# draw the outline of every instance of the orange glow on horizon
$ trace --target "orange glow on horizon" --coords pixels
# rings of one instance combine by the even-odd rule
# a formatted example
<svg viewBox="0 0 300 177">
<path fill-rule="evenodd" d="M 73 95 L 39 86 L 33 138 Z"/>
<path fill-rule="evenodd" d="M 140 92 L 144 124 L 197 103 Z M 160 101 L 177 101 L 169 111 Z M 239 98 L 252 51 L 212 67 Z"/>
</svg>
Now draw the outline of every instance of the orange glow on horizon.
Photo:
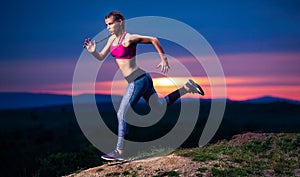
<svg viewBox="0 0 300 177">
<path fill-rule="evenodd" d="M 299 95 L 300 85 L 295 84 L 290 86 L 291 81 L 296 81 L 294 80 L 298 78 L 295 76 L 294 78 L 290 77 L 289 78 L 281 77 L 226 77 L 226 98 L 233 100 L 243 100 L 265 96 L 272 96 L 290 99 L 295 100 L 300 100 L 300 93 Z M 86 94 L 86 93 L 95 94 L 107 94 L 118 95 L 122 96 L 127 86 L 127 82 L 124 80 L 116 80 L 112 82 L 111 81 L 99 82 L 94 84 L 90 83 L 82 83 L 82 89 L 75 93 L 74 91 L 73 95 Z M 223 98 L 222 94 L 217 93 L 222 89 L 218 83 L 224 78 L 216 78 L 196 77 L 191 78 L 201 85 L 205 92 L 205 96 L 203 97 L 197 94 L 187 94 L 182 98 L 203 98 L 207 99 L 212 98 Z M 181 77 L 176 77 L 168 78 L 165 77 L 161 78 L 153 78 L 153 83 L 156 90 L 161 97 L 162 97 L 181 87 L 186 83 L 189 78 Z M 70 95 L 72 94 L 72 85 L 70 84 L 64 84 L 66 85 L 54 86 L 48 86 L 49 91 L 47 93 L 67 94 Z M 268 85 L 268 82 L 276 83 L 276 81 L 281 81 L 276 84 Z M 210 83 L 213 81 L 214 83 L 214 87 L 213 89 Z M 212 97 L 212 89 L 215 91 L 214 95 Z M 53 88 L 60 88 L 60 90 L 56 90 Z"/>
<path fill-rule="evenodd" d="M 172 77 L 166 77 L 153 78 L 154 87 L 161 97 L 166 95 L 184 85 L 189 78 L 183 76 L 190 76 L 181 72 L 178 72 L 180 68 L 178 64 L 184 64 L 192 75 L 196 73 L 205 77 L 193 77 L 192 79 L 201 85 L 205 92 L 205 97 L 195 94 L 187 94 L 183 97 L 202 98 L 208 99 L 211 98 L 220 98 L 225 96 L 232 100 L 242 100 L 266 96 L 271 96 L 285 98 L 300 101 L 299 59 L 300 52 L 272 52 L 270 53 L 247 53 L 223 54 L 218 56 L 220 60 L 225 76 L 226 90 L 225 95 L 222 91 L 224 78 L 212 77 L 208 77 L 205 71 L 195 65 L 195 57 L 190 58 L 185 56 L 176 57 L 177 60 L 170 60 L 171 68 L 169 73 Z M 119 77 L 120 80 L 108 81 L 99 81 L 95 83 L 89 82 L 76 83 L 77 87 L 76 91 L 72 91 L 72 80 L 74 72 L 75 64 L 70 62 L 70 60 L 64 60 L 59 65 L 51 60 L 32 60 L 26 61 L 26 65 L 21 64 L 16 60 L 6 62 L 1 62 L 2 69 L 0 73 L 4 76 L 14 76 L 6 83 L 5 81 L 0 87 L 0 92 L 17 92 L 46 93 L 70 95 L 89 94 L 108 94 L 123 95 L 127 85 L 126 81 Z M 140 67 L 153 65 L 153 59 L 141 59 L 141 63 L 138 63 Z M 94 60 L 86 60 L 84 67 L 88 69 L 97 64 Z M 109 73 L 114 62 L 108 62 L 105 71 Z M 17 66 L 18 75 L 15 74 L 16 69 L 12 70 L 10 66 Z M 202 62 L 210 62 L 210 58 L 206 56 Z M 148 70 L 151 75 L 152 70 Z M 55 70 L 55 76 L 52 74 Z M 180 76 L 182 77 L 174 77 L 172 76 Z"/>
</svg>

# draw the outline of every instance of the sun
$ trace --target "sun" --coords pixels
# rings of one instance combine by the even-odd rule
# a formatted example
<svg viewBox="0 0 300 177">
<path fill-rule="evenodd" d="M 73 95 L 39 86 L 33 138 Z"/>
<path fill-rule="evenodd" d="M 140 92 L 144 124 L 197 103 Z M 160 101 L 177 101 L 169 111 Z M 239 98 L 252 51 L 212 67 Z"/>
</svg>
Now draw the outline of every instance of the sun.
<svg viewBox="0 0 300 177">
<path fill-rule="evenodd" d="M 172 87 L 182 85 L 186 82 L 186 78 L 174 77 L 170 78 L 164 77 L 160 77 L 162 78 L 153 78 L 153 82 L 154 86 Z"/>
</svg>

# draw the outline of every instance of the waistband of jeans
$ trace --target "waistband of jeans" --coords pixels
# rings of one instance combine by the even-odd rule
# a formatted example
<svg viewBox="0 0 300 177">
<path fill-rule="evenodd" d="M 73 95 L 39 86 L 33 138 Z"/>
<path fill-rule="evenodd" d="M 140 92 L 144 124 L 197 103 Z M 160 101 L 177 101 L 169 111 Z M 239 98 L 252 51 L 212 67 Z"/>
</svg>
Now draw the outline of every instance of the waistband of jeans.
<svg viewBox="0 0 300 177">
<path fill-rule="evenodd" d="M 136 70 L 128 76 L 125 77 L 125 79 L 126 79 L 128 83 L 132 82 L 140 78 L 140 77 L 144 77 L 142 76 L 146 75 L 146 72 L 143 70 L 139 68 Z"/>
</svg>

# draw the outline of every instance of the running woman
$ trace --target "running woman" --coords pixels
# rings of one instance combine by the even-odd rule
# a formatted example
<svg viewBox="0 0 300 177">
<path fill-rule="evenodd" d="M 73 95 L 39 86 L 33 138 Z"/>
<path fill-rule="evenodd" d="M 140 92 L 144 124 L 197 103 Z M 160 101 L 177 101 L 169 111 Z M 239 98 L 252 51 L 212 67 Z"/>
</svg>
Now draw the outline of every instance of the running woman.
<svg viewBox="0 0 300 177">
<path fill-rule="evenodd" d="M 193 80 L 189 79 L 186 84 L 163 98 L 159 98 L 153 86 L 152 78 L 148 73 L 137 66 L 136 61 L 136 50 L 137 44 L 152 44 L 157 51 L 162 61 L 157 66 L 163 74 L 167 73 L 170 68 L 168 60 L 158 39 L 155 37 L 127 33 L 125 29 L 125 19 L 121 12 L 117 11 L 113 11 L 105 16 L 105 21 L 107 28 L 111 35 L 108 39 L 107 43 L 100 52 L 96 51 L 96 47 L 97 43 L 89 38 L 85 40 L 84 45 L 87 51 L 97 59 L 101 61 L 110 53 L 116 60 L 116 62 L 122 74 L 127 81 L 128 85 L 122 99 L 117 113 L 118 123 L 118 140 L 114 151 L 104 155 L 101 157 L 106 160 L 124 160 L 123 153 L 124 155 L 124 137 L 126 133 L 126 113 L 129 107 L 134 107 L 140 98 L 144 98 L 147 103 L 156 109 L 159 109 L 172 104 L 183 95 L 187 93 L 196 93 L 203 96 L 205 91 L 196 83 Z"/>
</svg>

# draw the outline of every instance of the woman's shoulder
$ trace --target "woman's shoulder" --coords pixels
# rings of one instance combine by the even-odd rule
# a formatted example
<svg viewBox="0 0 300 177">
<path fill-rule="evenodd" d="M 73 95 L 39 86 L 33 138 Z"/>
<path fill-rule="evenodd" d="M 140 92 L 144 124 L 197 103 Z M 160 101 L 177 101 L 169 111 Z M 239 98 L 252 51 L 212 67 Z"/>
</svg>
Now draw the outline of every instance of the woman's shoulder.
<svg viewBox="0 0 300 177">
<path fill-rule="evenodd" d="M 127 32 L 126 31 L 125 39 L 129 40 L 130 39 L 135 35 Z"/>
<path fill-rule="evenodd" d="M 116 36 L 115 35 L 111 35 L 108 39 L 108 42 L 113 42 L 111 41 L 115 40 Z"/>
<path fill-rule="evenodd" d="M 140 34 L 132 33 L 126 33 L 126 37 L 137 37 L 142 36 Z"/>
<path fill-rule="evenodd" d="M 130 33 L 127 33 L 125 37 L 126 42 L 127 41 L 131 41 L 135 43 L 139 43 L 137 42 L 139 41 L 145 36 L 143 36 L 139 34 L 133 33 L 134 34 Z"/>
</svg>

